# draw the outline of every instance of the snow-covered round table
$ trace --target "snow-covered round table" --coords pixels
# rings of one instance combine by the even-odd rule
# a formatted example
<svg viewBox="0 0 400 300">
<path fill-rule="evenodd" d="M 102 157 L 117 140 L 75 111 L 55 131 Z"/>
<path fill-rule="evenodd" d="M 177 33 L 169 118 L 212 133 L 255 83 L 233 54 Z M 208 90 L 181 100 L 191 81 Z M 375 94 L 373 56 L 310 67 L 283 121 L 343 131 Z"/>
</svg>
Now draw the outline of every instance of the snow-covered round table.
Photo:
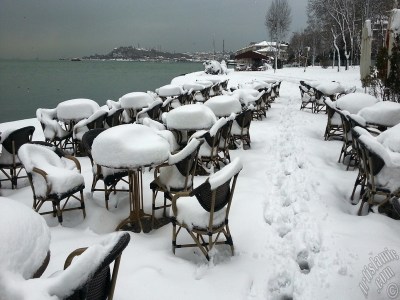
<svg viewBox="0 0 400 300">
<path fill-rule="evenodd" d="M 400 153 L 400 124 L 398 124 L 394 126 L 381 133 L 381 134 L 377 136 L 377 141 L 384 145 L 386 147 L 391 151 L 395 152 Z"/>
<path fill-rule="evenodd" d="M 37 273 L 43 266 L 42 273 L 47 265 L 49 257 L 50 235 L 50 231 L 45 221 L 40 215 L 30 208 L 6 197 L 0 197 L 1 206 L 0 213 L 0 277 L 12 274 L 28 279 L 42 275 Z"/>
<path fill-rule="evenodd" d="M 211 128 L 217 120 L 216 116 L 210 108 L 205 105 L 201 103 L 191 104 L 178 107 L 165 114 L 163 120 L 167 128 L 172 131 L 176 133 L 177 137 L 178 144 L 182 147 L 184 147 L 187 141 L 189 136 L 194 132 L 200 130 L 207 130 Z"/>
<path fill-rule="evenodd" d="M 231 115 L 231 113 L 237 113 L 241 112 L 242 109 L 241 104 L 238 98 L 238 97 L 227 95 L 221 95 L 213 97 L 212 97 L 207 101 L 203 104 L 206 106 L 210 108 L 214 113 L 217 117 L 225 117 Z"/>
<path fill-rule="evenodd" d="M 123 95 L 119 100 L 119 102 L 121 106 L 125 111 L 131 122 L 135 121 L 136 116 L 138 111 L 146 107 L 155 101 L 153 97 L 147 93 L 143 92 L 134 92 Z"/>
<path fill-rule="evenodd" d="M 352 114 L 357 114 L 361 109 L 375 104 L 380 101 L 375 97 L 371 95 L 363 93 L 351 93 L 346 95 L 345 95 L 340 98 L 335 102 L 338 109 L 345 110 Z"/>
<path fill-rule="evenodd" d="M 64 126 L 66 131 L 71 132 L 75 124 L 81 120 L 88 118 L 101 108 L 98 103 L 90 99 L 79 98 L 77 99 L 73 99 L 64 101 L 59 103 L 56 108 L 57 118 Z"/>
<path fill-rule="evenodd" d="M 384 102 L 379 102 L 371 106 L 366 107 L 362 109 L 358 112 L 358 115 L 364 118 L 367 124 L 377 126 L 383 128 L 381 129 L 385 129 L 388 127 L 392 127 L 400 123 L 400 103 L 393 102 L 389 101 L 382 101 Z"/>
<path fill-rule="evenodd" d="M 338 82 L 333 82 L 326 82 L 318 84 L 315 88 L 324 94 L 324 96 L 329 97 L 334 101 L 333 96 L 337 94 L 338 93 L 344 93 L 346 90 L 346 88 Z"/>
<path fill-rule="evenodd" d="M 216 121 L 216 117 L 212 110 L 204 104 L 199 103 L 197 104 L 191 104 L 175 108 L 166 114 L 165 118 L 165 122 L 168 129 L 185 130 L 202 130 L 211 128 Z"/>
<path fill-rule="evenodd" d="M 251 104 L 255 104 L 255 102 L 259 99 L 260 95 L 260 92 L 257 90 L 253 88 L 240 88 L 233 91 L 233 95 L 239 98 L 239 100 L 243 105 L 247 106 Z"/>
<path fill-rule="evenodd" d="M 90 116 L 100 108 L 97 102 L 93 100 L 89 99 L 70 99 L 72 100 L 67 100 L 59 103 L 56 108 L 58 120 L 67 122 L 74 121 L 76 122 Z"/>
<path fill-rule="evenodd" d="M 118 225 L 117 230 L 124 229 L 129 223 L 134 232 L 138 232 L 142 231 L 147 232 L 151 230 L 151 216 L 143 212 L 143 197 L 142 168 L 150 166 L 156 166 L 164 162 L 169 158 L 170 152 L 170 146 L 169 142 L 154 130 L 146 126 L 138 124 L 125 124 L 108 129 L 101 133 L 93 142 L 92 151 L 93 160 L 98 164 L 102 166 L 117 169 L 128 169 L 130 208 L 130 215 Z"/>
</svg>

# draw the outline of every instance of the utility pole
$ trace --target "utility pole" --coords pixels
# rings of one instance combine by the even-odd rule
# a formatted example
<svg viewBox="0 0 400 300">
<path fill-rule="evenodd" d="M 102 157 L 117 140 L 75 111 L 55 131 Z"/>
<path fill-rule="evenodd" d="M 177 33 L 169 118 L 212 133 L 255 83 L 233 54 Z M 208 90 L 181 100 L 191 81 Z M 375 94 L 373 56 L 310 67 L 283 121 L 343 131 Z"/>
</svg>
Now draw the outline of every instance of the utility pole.
<svg viewBox="0 0 400 300">
<path fill-rule="evenodd" d="M 215 40 L 213 36 L 213 59 L 215 60 L 216 53 L 215 50 Z"/>
</svg>

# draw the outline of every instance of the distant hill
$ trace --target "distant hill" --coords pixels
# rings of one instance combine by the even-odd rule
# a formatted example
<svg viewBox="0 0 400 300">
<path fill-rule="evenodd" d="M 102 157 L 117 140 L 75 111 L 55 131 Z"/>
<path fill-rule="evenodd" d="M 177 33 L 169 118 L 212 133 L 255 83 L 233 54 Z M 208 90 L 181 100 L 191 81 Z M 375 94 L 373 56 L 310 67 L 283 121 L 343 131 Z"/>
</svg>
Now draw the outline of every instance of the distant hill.
<svg viewBox="0 0 400 300">
<path fill-rule="evenodd" d="M 115 48 L 107 54 L 97 54 L 83 57 L 83 59 L 116 59 L 139 60 L 164 60 L 162 59 L 171 60 L 188 60 L 192 58 L 190 55 L 181 53 L 173 53 L 165 52 L 153 49 L 136 48 L 132 46 L 124 46 Z"/>
</svg>

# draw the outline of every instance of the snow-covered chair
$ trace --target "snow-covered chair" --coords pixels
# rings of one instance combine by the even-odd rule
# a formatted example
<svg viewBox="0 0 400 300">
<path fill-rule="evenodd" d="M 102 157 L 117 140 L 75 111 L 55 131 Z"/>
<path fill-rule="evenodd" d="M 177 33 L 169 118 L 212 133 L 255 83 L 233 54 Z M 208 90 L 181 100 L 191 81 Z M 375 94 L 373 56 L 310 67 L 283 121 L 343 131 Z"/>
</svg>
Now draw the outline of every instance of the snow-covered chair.
<svg viewBox="0 0 400 300">
<path fill-rule="evenodd" d="M 69 268 L 73 269 L 81 269 L 86 267 L 85 261 L 78 256 L 85 256 L 86 263 L 89 263 L 88 259 L 97 258 L 89 265 L 93 272 L 82 272 L 88 275 L 81 277 L 82 281 L 76 287 L 72 295 L 67 298 L 68 300 L 99 299 L 107 299 L 112 300 L 114 294 L 122 253 L 129 243 L 130 241 L 130 235 L 125 232 L 111 234 L 109 238 L 104 240 L 100 244 L 92 246 L 88 248 L 79 248 L 72 252 L 67 258 L 64 265 L 64 272 L 68 271 Z M 114 262 L 112 274 L 111 273 L 110 266 Z M 99 252 L 99 255 L 93 255 L 93 252 Z M 90 258 L 90 253 L 92 254 L 92 258 Z M 101 247 L 102 249 L 97 249 Z"/>
<path fill-rule="evenodd" d="M 153 120 L 158 121 L 160 120 L 161 116 L 161 108 L 163 104 L 162 99 L 158 99 L 153 102 L 147 107 L 144 108 L 137 114 L 136 119 L 136 123 L 138 124 L 142 124 L 142 120 L 147 117 L 148 117 Z"/>
<path fill-rule="evenodd" d="M 362 202 L 359 209 L 358 214 L 361 215 L 365 212 L 363 208 L 366 202 L 368 205 L 368 209 L 377 204 L 377 211 L 391 214 L 393 209 L 389 200 L 395 197 L 400 197 L 400 158 L 398 153 L 391 153 L 371 135 L 364 134 L 359 137 L 359 140 L 358 140 L 363 159 L 363 163 L 366 174 L 366 189 L 362 197 Z"/>
<path fill-rule="evenodd" d="M 237 147 L 236 142 L 240 141 L 240 143 L 243 147 L 243 149 L 250 148 L 251 139 L 250 138 L 250 127 L 252 119 L 253 111 L 251 105 L 248 109 L 244 110 L 236 116 L 234 121 L 233 122 L 231 130 L 231 141 L 230 146 L 234 148 L 235 147 Z"/>
<path fill-rule="evenodd" d="M 0 288 L 2 288 L 2 299 L 65 299 L 72 300 L 95 299 L 113 299 L 122 253 L 129 243 L 130 239 L 130 235 L 125 232 L 115 232 L 106 236 L 99 242 L 89 247 L 76 249 L 67 258 L 64 265 L 64 270 L 57 271 L 48 277 L 34 278 L 26 280 L 21 276 L 7 276 L 7 287 L 0 281 Z M 111 274 L 111 264 L 113 269 Z"/>
<path fill-rule="evenodd" d="M 356 125 L 357 126 L 352 126 L 351 131 L 353 139 L 352 138 L 353 144 L 353 148 L 355 151 L 357 157 L 358 165 L 357 163 L 358 169 L 358 173 L 354 185 L 352 193 L 350 198 L 352 202 L 352 204 L 356 204 L 361 197 L 364 193 L 366 185 L 366 177 L 367 177 L 363 160 L 363 154 L 360 147 L 359 142 L 359 137 L 364 134 L 369 135 L 371 134 L 363 127 Z M 356 190 L 359 185 L 360 187 L 360 191 L 359 195 L 360 195 L 359 199 L 355 200 L 354 197 Z M 354 115 L 349 115 L 350 124 L 354 119 L 350 116 Z"/>
<path fill-rule="evenodd" d="M 119 125 L 122 123 L 122 114 L 124 110 L 125 109 L 119 108 L 113 108 L 109 110 L 105 119 L 104 127 L 109 128 Z"/>
<path fill-rule="evenodd" d="M 86 216 L 83 193 L 85 185 L 84 178 L 81 174 L 81 167 L 79 161 L 74 157 L 66 154 L 60 149 L 53 146 L 48 147 L 43 145 L 27 143 L 21 146 L 18 152 L 18 155 L 27 173 L 33 193 L 33 207 L 38 213 L 45 202 L 52 202 L 52 210 L 43 212 L 39 214 L 52 214 L 58 217 L 59 223 L 63 222 L 62 214 L 66 211 L 75 210 L 79 209 L 83 211 L 83 216 Z M 78 207 L 74 207 L 66 206 L 71 198 L 76 200 L 80 203 Z M 74 195 L 79 192 L 79 196 Z M 64 200 L 66 201 L 61 205 Z"/>
<path fill-rule="evenodd" d="M 220 140 L 218 148 L 218 158 L 220 162 L 226 165 L 226 164 L 231 162 L 229 148 L 231 140 L 231 131 L 233 122 L 236 116 L 236 114 L 231 114 L 231 116 L 227 118 L 227 120 L 226 124 L 222 126 Z"/>
<path fill-rule="evenodd" d="M 48 109 L 40 108 L 36 110 L 36 116 L 41 125 L 45 137 L 45 141 L 51 143 L 60 148 L 65 150 L 68 149 L 73 149 L 72 140 L 72 131 L 68 131 L 63 128 L 60 123 L 57 119 L 57 109 Z"/>
<path fill-rule="evenodd" d="M 314 113 L 325 112 L 326 110 L 326 106 L 324 100 L 326 98 L 323 93 L 319 90 L 315 88 L 313 88 L 315 99 L 314 109 Z"/>
<path fill-rule="evenodd" d="M 232 254 L 234 256 L 234 247 L 229 227 L 229 214 L 234 193 L 237 177 L 242 168 L 242 164 L 239 158 L 236 159 L 219 171 L 209 177 L 205 182 L 189 192 L 177 192 L 172 199 L 171 214 L 173 227 L 172 246 L 173 254 L 177 248 L 188 247 L 198 247 L 209 261 L 210 257 L 210 252 L 217 244 L 226 244 L 230 246 Z M 195 243 L 187 244 L 178 244 L 177 238 L 182 229 L 186 229 Z"/>
<path fill-rule="evenodd" d="M 0 142 L 2 145 L 2 151 L 0 155 L 0 171 L 7 177 L 0 180 L 0 188 L 1 186 L 1 182 L 6 181 L 10 181 L 12 189 L 17 188 L 17 182 L 18 178 L 23 178 L 27 176 L 20 176 L 20 172 L 22 171 L 23 167 L 18 155 L 18 150 L 23 144 L 31 142 L 33 133 L 35 130 L 35 126 L 28 126 L 17 129 L 10 129 L 3 132 L 0 137 Z"/>
<path fill-rule="evenodd" d="M 155 223 L 156 220 L 155 215 L 156 210 L 163 209 L 163 217 L 166 217 L 166 208 L 171 205 L 167 203 L 167 199 L 171 200 L 174 194 L 178 192 L 187 192 L 192 190 L 199 149 L 203 142 L 202 140 L 192 139 L 187 146 L 177 153 L 170 156 L 167 162 L 159 166 L 157 166 L 154 172 L 154 180 L 149 184 L 153 194 L 152 201 L 152 227 L 158 226 Z M 159 192 L 162 192 L 164 196 L 163 205 L 156 205 L 156 199 Z M 163 223 L 158 222 L 160 226 Z"/>
<path fill-rule="evenodd" d="M 351 125 L 348 118 L 349 114 L 349 112 L 345 110 L 336 110 L 339 115 L 341 119 L 343 131 L 343 142 L 338 161 L 339 162 L 342 160 L 343 163 L 346 163 L 346 158 L 347 160 L 347 170 L 349 169 L 350 165 L 352 166 L 356 166 L 357 164 L 357 155 L 353 146 L 353 141 L 351 130 Z"/>
<path fill-rule="evenodd" d="M 327 124 L 325 129 L 324 138 L 325 140 L 336 139 L 342 140 L 343 138 L 343 132 L 342 121 L 335 104 L 329 99 L 325 99 L 326 108 L 327 112 Z"/>
<path fill-rule="evenodd" d="M 93 177 L 91 188 L 91 192 L 99 191 L 104 192 L 105 201 L 105 205 L 108 211 L 109 208 L 108 203 L 111 192 L 129 192 L 129 189 L 117 189 L 116 185 L 121 181 L 123 181 L 128 184 L 128 181 L 123 178 L 128 176 L 128 171 L 121 169 L 114 169 L 100 166 L 94 162 L 92 156 L 91 151 L 93 142 L 96 137 L 102 132 L 107 129 L 102 128 L 98 128 L 87 131 L 82 138 L 82 145 L 85 151 L 90 159 L 92 167 Z M 99 181 L 103 181 L 104 187 L 102 188 L 96 187 Z"/>
<path fill-rule="evenodd" d="M 82 137 L 84 133 L 92 129 L 100 128 L 104 128 L 105 124 L 105 120 L 108 114 L 108 111 L 101 109 L 93 113 L 89 118 L 79 121 L 73 128 L 73 135 L 74 149 L 74 153 L 75 155 L 79 154 L 83 154 L 81 142 L 82 142 Z"/>
<path fill-rule="evenodd" d="M 224 126 L 228 122 L 227 118 L 222 117 L 208 130 L 201 130 L 196 132 L 190 137 L 189 141 L 194 138 L 201 139 L 205 141 L 200 148 L 199 153 L 198 163 L 198 167 L 195 174 L 202 175 L 209 174 L 214 172 L 214 168 L 220 169 L 220 158 L 218 154 L 221 140 L 221 136 L 222 130 Z"/>
<path fill-rule="evenodd" d="M 265 104 L 263 100 L 263 95 L 265 94 L 265 90 L 260 90 L 258 96 L 257 94 L 258 99 L 254 101 L 255 108 L 253 112 L 253 119 L 260 120 L 262 120 L 263 117 L 266 117 L 266 108 Z"/>
<path fill-rule="evenodd" d="M 315 103 L 315 97 L 313 93 L 310 89 L 307 89 L 304 85 L 300 85 L 299 88 L 301 96 L 301 103 L 300 110 L 309 109 L 312 111 L 310 112 L 314 112 L 315 108 L 314 109 Z"/>
</svg>

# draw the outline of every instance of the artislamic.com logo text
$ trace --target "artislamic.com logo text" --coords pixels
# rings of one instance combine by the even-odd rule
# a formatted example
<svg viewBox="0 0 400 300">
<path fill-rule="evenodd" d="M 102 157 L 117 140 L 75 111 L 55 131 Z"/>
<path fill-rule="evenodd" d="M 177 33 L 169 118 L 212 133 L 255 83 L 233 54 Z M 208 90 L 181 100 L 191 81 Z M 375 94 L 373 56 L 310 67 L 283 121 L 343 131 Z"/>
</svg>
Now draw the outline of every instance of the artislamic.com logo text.
<svg viewBox="0 0 400 300">
<path fill-rule="evenodd" d="M 359 285 L 360 288 L 365 297 L 368 298 L 369 290 L 373 288 L 373 284 L 375 284 L 377 292 L 380 294 L 385 286 L 395 274 L 391 267 L 387 264 L 394 261 L 399 260 L 399 256 L 395 250 L 390 250 L 386 248 L 383 251 L 374 256 L 369 258 L 369 263 L 364 266 L 362 273 L 363 276 Z M 395 283 L 389 283 L 386 288 L 387 295 L 391 300 L 397 297 L 399 293 L 399 286 Z"/>
</svg>

